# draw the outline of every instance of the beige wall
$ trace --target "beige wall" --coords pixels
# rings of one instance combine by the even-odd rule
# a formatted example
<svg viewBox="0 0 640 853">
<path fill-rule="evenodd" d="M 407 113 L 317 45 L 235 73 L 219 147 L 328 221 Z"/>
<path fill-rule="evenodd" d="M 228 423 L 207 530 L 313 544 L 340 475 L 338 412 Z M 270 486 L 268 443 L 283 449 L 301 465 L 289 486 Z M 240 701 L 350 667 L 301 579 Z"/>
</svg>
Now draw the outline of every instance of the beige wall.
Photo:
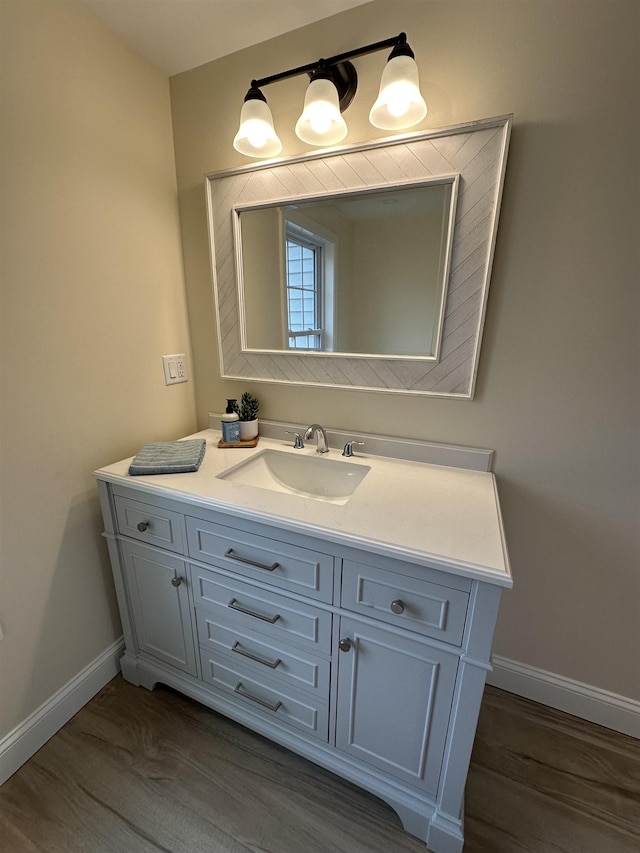
<svg viewBox="0 0 640 853">
<path fill-rule="evenodd" d="M 245 317 L 247 344 L 250 348 L 265 349 L 277 349 L 283 347 L 284 325 L 284 294 L 281 286 L 284 255 L 281 245 L 282 238 L 280 216 L 276 210 L 263 210 L 245 211 L 241 217 L 241 228 L 244 262 L 243 267 L 245 298 Z"/>
<path fill-rule="evenodd" d="M 476 398 L 470 402 L 254 384 L 265 417 L 382 433 L 494 448 L 516 588 L 504 596 L 495 645 L 497 654 L 640 701 L 639 636 L 640 574 L 638 567 L 638 346 L 638 2 L 546 0 L 380 0 L 174 77 L 171 86 L 184 255 L 197 381 L 199 424 L 204 427 L 208 410 L 219 410 L 227 395 L 239 396 L 242 385 L 220 379 L 217 364 L 202 175 L 247 162 L 231 148 L 242 100 L 250 80 L 405 31 L 416 53 L 430 114 L 420 127 L 429 128 L 514 112 L 515 121 Z M 357 59 L 360 89 L 346 115 L 351 143 L 377 137 L 366 119 L 384 61 L 382 53 Z M 267 94 L 287 156 L 306 150 L 292 131 L 303 100 L 304 82 L 300 77 L 268 87 Z"/>
<path fill-rule="evenodd" d="M 435 311 L 442 293 L 439 282 L 442 277 L 440 260 L 443 231 L 441 213 L 365 219 L 355 223 L 353 260 L 352 315 L 353 345 L 347 350 L 362 353 L 384 353 L 423 354 L 432 352 L 432 334 Z M 397 258 L 402 258 L 402 264 L 398 265 Z"/>
<path fill-rule="evenodd" d="M 93 478 L 93 469 L 135 452 L 146 440 L 176 438 L 195 427 L 193 384 L 164 387 L 161 354 L 190 351 L 179 234 L 168 81 L 74 3 L 2 1 L 2 362 L 1 553 L 0 613 L 5 635 L 0 644 L 0 737 L 12 729 L 113 643 L 121 633 Z"/>
</svg>

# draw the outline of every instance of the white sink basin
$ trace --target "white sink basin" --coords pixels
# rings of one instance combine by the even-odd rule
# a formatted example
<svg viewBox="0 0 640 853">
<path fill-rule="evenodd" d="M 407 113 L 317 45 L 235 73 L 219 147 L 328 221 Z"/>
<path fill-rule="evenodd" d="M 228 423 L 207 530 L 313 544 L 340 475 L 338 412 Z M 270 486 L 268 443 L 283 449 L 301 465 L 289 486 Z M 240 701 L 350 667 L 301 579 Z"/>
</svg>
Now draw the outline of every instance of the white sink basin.
<svg viewBox="0 0 640 853">
<path fill-rule="evenodd" d="M 218 478 L 282 493 L 294 494 L 304 497 L 341 505 L 345 504 L 369 471 L 371 467 L 365 465 L 328 459 L 319 455 L 298 455 L 275 450 L 264 450 L 247 460 L 219 474 Z"/>
</svg>

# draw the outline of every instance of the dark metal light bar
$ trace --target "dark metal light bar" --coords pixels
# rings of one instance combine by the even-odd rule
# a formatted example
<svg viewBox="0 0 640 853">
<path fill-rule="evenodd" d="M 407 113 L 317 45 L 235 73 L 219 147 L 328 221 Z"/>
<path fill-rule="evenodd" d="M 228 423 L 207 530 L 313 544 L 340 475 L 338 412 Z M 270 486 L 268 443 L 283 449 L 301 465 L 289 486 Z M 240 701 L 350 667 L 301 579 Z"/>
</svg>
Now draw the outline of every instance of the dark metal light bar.
<svg viewBox="0 0 640 853">
<path fill-rule="evenodd" d="M 336 65 L 350 59 L 387 48 L 406 44 L 407 38 L 405 33 L 400 33 L 399 35 L 346 52 L 326 58 L 322 58 L 314 62 L 270 76 L 251 81 L 251 87 L 261 87 L 285 79 L 307 73 L 311 74 L 319 68 Z"/>
</svg>

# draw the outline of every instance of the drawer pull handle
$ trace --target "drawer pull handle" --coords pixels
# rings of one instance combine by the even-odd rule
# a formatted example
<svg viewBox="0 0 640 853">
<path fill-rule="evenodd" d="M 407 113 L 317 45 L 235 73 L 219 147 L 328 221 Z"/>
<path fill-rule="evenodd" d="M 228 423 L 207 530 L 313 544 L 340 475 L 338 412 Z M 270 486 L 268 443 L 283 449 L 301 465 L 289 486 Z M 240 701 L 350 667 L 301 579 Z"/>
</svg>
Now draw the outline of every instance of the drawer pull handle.
<svg viewBox="0 0 640 853">
<path fill-rule="evenodd" d="M 176 588 L 180 586 L 183 580 L 183 578 L 179 576 L 174 576 L 171 580 L 172 585 Z"/>
<path fill-rule="evenodd" d="M 240 654 L 254 661 L 274 669 L 278 667 L 281 663 L 281 659 L 277 659 L 274 661 L 270 661 L 242 648 L 240 643 L 238 640 L 232 648 L 232 651 Z"/>
<path fill-rule="evenodd" d="M 350 639 L 344 638 L 339 641 L 339 647 L 341 651 L 347 652 L 351 650 L 352 646 Z"/>
<path fill-rule="evenodd" d="M 143 521 L 141 521 L 141 522 L 137 524 L 137 530 L 142 533 L 146 531 L 149 527 L 149 522 Z"/>
<path fill-rule="evenodd" d="M 276 562 L 269 566 L 242 556 L 234 552 L 235 551 L 231 548 L 225 552 L 224 556 L 236 561 L 261 569 L 271 572 L 278 568 L 280 564 Z"/>
<path fill-rule="evenodd" d="M 390 608 L 393 613 L 397 615 L 400 615 L 404 613 L 405 607 L 404 602 L 398 599 L 391 602 Z"/>
<path fill-rule="evenodd" d="M 243 687 L 242 682 L 238 682 L 234 690 L 238 694 L 264 707 L 273 712 L 277 712 L 283 703 L 280 701 L 274 704 L 270 703 L 251 694 Z"/>
<path fill-rule="evenodd" d="M 260 614 L 245 608 L 237 604 L 235 597 L 229 602 L 228 607 L 242 613 L 272 624 L 273 624 L 280 618 L 280 614 L 270 617 Z"/>
</svg>

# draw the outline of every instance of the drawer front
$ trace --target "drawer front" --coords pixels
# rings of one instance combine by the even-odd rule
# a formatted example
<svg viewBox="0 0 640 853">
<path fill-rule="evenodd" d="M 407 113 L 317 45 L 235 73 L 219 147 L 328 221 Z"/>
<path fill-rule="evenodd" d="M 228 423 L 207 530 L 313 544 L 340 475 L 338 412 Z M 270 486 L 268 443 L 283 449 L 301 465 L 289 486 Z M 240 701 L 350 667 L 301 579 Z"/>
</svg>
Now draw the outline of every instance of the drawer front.
<svg viewBox="0 0 640 853">
<path fill-rule="evenodd" d="M 431 582 L 399 574 L 376 567 L 345 560 L 343 565 L 342 588 L 342 606 L 346 609 L 368 615 L 394 625 L 459 646 L 462 641 L 469 596 L 467 592 L 450 588 Z"/>
<path fill-rule="evenodd" d="M 213 523 L 193 518 L 187 518 L 187 534 L 189 553 L 193 559 L 220 567 L 246 577 L 258 580 L 307 597 L 331 603 L 333 587 L 333 557 L 315 551 Z"/>
<path fill-rule="evenodd" d="M 217 622 L 205 611 L 197 609 L 196 614 L 199 643 L 212 656 L 225 656 L 228 660 L 235 659 L 235 665 L 258 677 L 262 676 L 291 687 L 304 690 L 328 699 L 329 687 L 329 663 L 328 659 L 317 656 L 306 650 L 296 649 L 287 644 L 260 635 L 254 631 L 226 626 Z"/>
<path fill-rule="evenodd" d="M 206 649 L 201 649 L 201 660 L 203 679 L 223 693 L 239 707 L 257 714 L 266 719 L 295 728 L 323 741 L 328 742 L 328 703 L 326 699 L 298 694 L 282 685 L 272 683 L 255 675 L 246 668 L 223 656 L 213 655 Z"/>
<path fill-rule="evenodd" d="M 184 518 L 180 513 L 120 496 L 114 497 L 119 532 L 124 535 L 174 552 L 183 554 L 185 550 Z"/>
<path fill-rule="evenodd" d="M 316 653 L 330 654 L 331 640 L 331 613 L 302 602 L 289 599 L 274 592 L 268 591 L 191 566 L 193 595 L 196 606 L 206 610 L 213 620 L 237 630 L 248 629 L 270 638 L 286 648 L 288 644 L 310 649 Z"/>
</svg>

